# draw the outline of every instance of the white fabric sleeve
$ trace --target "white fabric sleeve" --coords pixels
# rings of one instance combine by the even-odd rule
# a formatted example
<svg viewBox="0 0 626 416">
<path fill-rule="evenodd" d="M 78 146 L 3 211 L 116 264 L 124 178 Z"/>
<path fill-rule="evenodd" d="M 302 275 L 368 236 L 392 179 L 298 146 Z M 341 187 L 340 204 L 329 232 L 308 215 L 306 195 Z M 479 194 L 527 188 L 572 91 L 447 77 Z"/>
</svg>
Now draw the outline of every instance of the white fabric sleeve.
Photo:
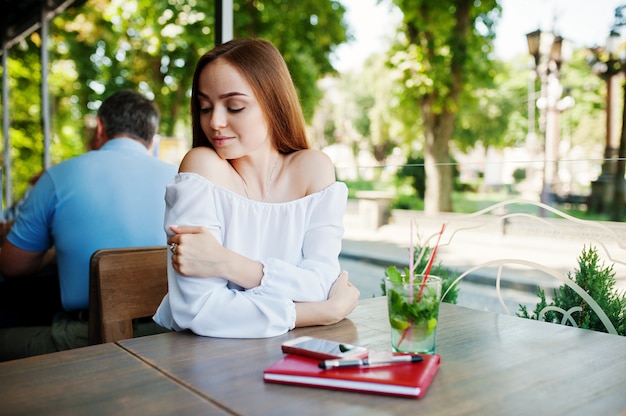
<svg viewBox="0 0 626 416">
<path fill-rule="evenodd" d="M 294 328 L 296 316 L 294 302 L 286 296 L 270 296 L 266 294 L 243 291 L 231 285 L 226 279 L 218 277 L 192 277 L 182 276 L 173 269 L 170 257 L 168 263 L 168 293 L 162 302 L 154 317 L 155 322 L 164 327 L 176 330 L 189 329 L 198 335 L 231 338 L 260 338 L 280 335 Z M 170 234 L 169 224 L 206 226 L 223 245 L 222 223 L 211 186 L 192 174 L 177 175 L 174 182 L 167 186 L 166 199 L 165 230 Z"/>
<path fill-rule="evenodd" d="M 155 322 L 164 327 L 179 331 L 188 329 L 198 335 L 228 338 L 262 338 L 280 335 L 292 329 L 295 325 L 295 306 L 289 299 L 258 296 L 229 287 L 226 280 L 221 278 L 200 278 L 179 276 L 173 269 L 170 261 L 168 268 L 168 274 L 175 277 L 176 283 L 170 286 L 167 294 L 154 317 Z"/>
<path fill-rule="evenodd" d="M 302 247 L 302 260 L 297 264 L 292 264 L 275 257 L 260 260 L 264 266 L 264 274 L 260 286 L 249 290 L 254 293 L 272 296 L 286 297 L 297 302 L 313 302 L 326 300 L 331 287 L 339 275 L 340 269 L 339 259 L 344 231 L 343 221 L 347 200 L 347 187 L 342 183 L 337 183 L 335 187 L 322 191 L 321 198 L 316 199 L 310 213 Z"/>
</svg>

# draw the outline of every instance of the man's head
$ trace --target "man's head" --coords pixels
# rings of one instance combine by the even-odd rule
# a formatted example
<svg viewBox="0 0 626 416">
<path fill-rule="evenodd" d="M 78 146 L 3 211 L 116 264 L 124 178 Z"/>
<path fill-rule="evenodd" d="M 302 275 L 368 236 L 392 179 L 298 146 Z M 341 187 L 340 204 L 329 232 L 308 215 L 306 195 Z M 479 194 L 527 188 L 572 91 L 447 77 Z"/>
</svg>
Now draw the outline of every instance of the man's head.
<svg viewBox="0 0 626 416">
<path fill-rule="evenodd" d="M 155 135 L 158 131 L 160 119 L 159 112 L 153 103 L 138 93 L 133 91 L 124 90 L 115 93 L 104 100 L 97 113 L 97 124 L 93 146 L 97 150 L 108 140 L 120 137 L 129 137 L 139 141 L 149 148 Z"/>
</svg>

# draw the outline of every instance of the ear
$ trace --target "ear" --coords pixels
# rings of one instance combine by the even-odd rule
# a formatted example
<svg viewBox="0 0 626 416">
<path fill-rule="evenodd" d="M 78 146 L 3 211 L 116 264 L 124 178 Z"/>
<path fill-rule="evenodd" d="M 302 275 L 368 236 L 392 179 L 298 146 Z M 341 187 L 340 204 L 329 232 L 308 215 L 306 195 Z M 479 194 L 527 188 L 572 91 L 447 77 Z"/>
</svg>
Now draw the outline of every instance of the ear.
<svg viewBox="0 0 626 416">
<path fill-rule="evenodd" d="M 101 148 L 108 139 L 106 134 L 105 127 L 102 121 L 99 117 L 96 117 L 96 126 L 91 144 L 92 150 L 97 150 Z"/>
</svg>

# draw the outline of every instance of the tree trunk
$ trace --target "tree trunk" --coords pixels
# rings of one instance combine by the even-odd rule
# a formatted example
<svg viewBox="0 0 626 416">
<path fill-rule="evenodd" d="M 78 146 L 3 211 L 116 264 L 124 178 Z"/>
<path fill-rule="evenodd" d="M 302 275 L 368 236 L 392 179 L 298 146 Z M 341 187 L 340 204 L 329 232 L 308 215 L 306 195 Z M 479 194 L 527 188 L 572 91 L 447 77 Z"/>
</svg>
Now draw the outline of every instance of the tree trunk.
<svg viewBox="0 0 626 416">
<path fill-rule="evenodd" d="M 446 105 L 438 112 L 433 112 L 433 104 L 437 98 L 438 89 L 427 95 L 421 101 L 421 108 L 426 138 L 425 155 L 426 187 L 426 193 L 424 201 L 424 210 L 426 214 L 434 214 L 440 212 L 452 212 L 453 175 L 450 154 L 450 148 L 459 98 L 463 85 L 463 70 L 467 57 L 467 38 L 471 28 L 470 12 L 473 4 L 473 0 L 459 0 L 455 8 L 455 24 L 451 38 L 453 55 L 450 65 L 450 82 Z"/>
<path fill-rule="evenodd" d="M 426 189 L 424 201 L 424 214 L 435 214 L 439 212 L 452 212 L 452 169 L 449 151 L 449 144 L 452 138 L 454 114 L 446 111 L 440 114 L 432 114 L 429 103 L 422 103 L 422 111 L 426 144 L 424 151 L 426 182 Z"/>
</svg>

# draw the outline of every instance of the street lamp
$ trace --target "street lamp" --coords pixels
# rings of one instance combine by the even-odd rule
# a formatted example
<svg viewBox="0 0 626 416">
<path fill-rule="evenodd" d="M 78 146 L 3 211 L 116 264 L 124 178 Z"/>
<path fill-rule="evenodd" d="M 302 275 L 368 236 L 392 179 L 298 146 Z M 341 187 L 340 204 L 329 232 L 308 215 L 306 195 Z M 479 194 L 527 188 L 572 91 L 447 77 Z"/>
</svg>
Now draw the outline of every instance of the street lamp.
<svg viewBox="0 0 626 416">
<path fill-rule="evenodd" d="M 589 210 L 596 213 L 608 213 L 612 206 L 615 188 L 615 179 L 617 168 L 617 159 L 620 139 L 619 124 L 619 110 L 620 104 L 619 85 L 623 80 L 622 63 L 618 54 L 618 49 L 621 42 L 621 35 L 616 31 L 611 31 L 607 38 L 605 46 L 598 46 L 590 49 L 591 57 L 588 62 L 592 66 L 592 71 L 606 82 L 606 131 L 604 155 L 600 176 L 592 184 Z"/>
<path fill-rule="evenodd" d="M 560 81 L 562 63 L 568 61 L 572 53 L 565 39 L 550 32 L 537 30 L 527 34 L 528 49 L 530 54 L 534 59 L 534 68 L 541 81 L 541 94 L 537 102 L 537 106 L 540 110 L 539 128 L 544 137 L 544 156 L 543 179 L 541 194 L 541 203 L 550 204 L 557 186 L 558 158 L 558 153 L 560 134 L 560 112 L 571 104 L 571 98 L 566 102 L 561 99 L 563 88 Z"/>
</svg>

